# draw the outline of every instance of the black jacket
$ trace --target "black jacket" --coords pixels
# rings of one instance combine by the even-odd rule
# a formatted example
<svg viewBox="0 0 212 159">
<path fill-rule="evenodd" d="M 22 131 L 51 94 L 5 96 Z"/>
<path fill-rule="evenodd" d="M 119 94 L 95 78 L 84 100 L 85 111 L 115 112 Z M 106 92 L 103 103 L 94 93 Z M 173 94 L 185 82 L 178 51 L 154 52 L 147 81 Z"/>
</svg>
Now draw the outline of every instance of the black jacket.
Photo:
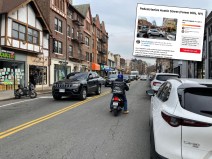
<svg viewBox="0 0 212 159">
<path fill-rule="evenodd" d="M 125 91 L 128 91 L 129 90 L 129 86 L 125 83 L 127 82 L 124 82 L 124 81 L 120 79 L 117 79 L 112 83 L 111 87 L 112 91 L 114 87 L 114 82 L 117 82 L 115 81 L 119 82 L 123 82 L 124 86 L 123 91 L 123 95 L 125 95 Z"/>
</svg>

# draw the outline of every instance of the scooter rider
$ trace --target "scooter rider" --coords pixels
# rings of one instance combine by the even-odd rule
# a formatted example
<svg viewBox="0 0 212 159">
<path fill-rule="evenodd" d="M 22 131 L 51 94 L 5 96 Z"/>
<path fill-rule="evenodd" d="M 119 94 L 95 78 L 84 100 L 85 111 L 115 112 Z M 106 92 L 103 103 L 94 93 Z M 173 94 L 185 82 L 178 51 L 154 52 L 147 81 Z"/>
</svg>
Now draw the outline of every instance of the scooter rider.
<svg viewBox="0 0 212 159">
<path fill-rule="evenodd" d="M 121 74 L 119 74 L 117 79 L 113 82 L 111 88 L 112 88 L 112 92 L 113 92 L 114 86 L 116 81 L 120 83 L 121 82 L 123 82 L 124 86 L 125 87 L 121 88 L 123 93 L 121 94 L 117 94 L 113 93 L 113 94 L 110 105 L 110 112 L 112 112 L 112 104 L 114 96 L 118 96 L 119 97 L 123 100 L 124 104 L 124 111 L 123 113 L 127 114 L 129 113 L 127 105 L 127 100 L 126 96 L 125 91 L 128 91 L 129 89 L 128 85 L 124 82 L 123 77 L 123 75 Z"/>
</svg>

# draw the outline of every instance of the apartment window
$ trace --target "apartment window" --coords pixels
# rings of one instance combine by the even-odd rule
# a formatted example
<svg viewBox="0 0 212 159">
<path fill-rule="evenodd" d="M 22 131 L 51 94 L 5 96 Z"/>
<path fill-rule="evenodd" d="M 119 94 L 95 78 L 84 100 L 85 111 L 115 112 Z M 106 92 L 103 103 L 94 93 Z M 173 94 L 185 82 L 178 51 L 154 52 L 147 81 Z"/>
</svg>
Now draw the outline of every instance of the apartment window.
<svg viewBox="0 0 212 159">
<path fill-rule="evenodd" d="M 73 48 L 70 44 L 69 49 L 69 56 L 72 56 L 73 58 Z"/>
<path fill-rule="evenodd" d="M 77 39 L 79 36 L 79 32 L 77 30 Z"/>
<path fill-rule="evenodd" d="M 61 32 L 62 34 L 62 21 L 57 18 L 55 18 L 55 30 Z"/>
<path fill-rule="evenodd" d="M 71 31 L 71 36 L 73 39 L 74 35 L 74 28 L 72 28 Z"/>
<path fill-rule="evenodd" d="M 78 54 L 81 54 L 81 51 L 79 47 L 78 50 Z"/>
<path fill-rule="evenodd" d="M 71 37 L 71 32 L 69 24 L 67 27 L 67 36 Z"/>
<path fill-rule="evenodd" d="M 62 42 L 55 40 L 54 43 L 54 52 L 57 53 L 62 54 Z"/>
<path fill-rule="evenodd" d="M 93 53 L 90 53 L 90 62 L 91 62 L 95 61 L 93 59 Z"/>
<path fill-rule="evenodd" d="M 38 45 L 39 43 L 39 32 L 36 30 L 29 28 L 28 29 L 28 42 L 34 44 Z"/>
<path fill-rule="evenodd" d="M 70 10 L 68 10 L 68 17 L 72 19 L 73 19 L 73 12 Z"/>
<path fill-rule="evenodd" d="M 86 61 L 91 61 L 89 59 L 89 55 L 90 55 L 87 51 L 86 54 Z"/>
<path fill-rule="evenodd" d="M 101 30 L 97 29 L 97 37 L 100 37 L 100 31 Z"/>
<path fill-rule="evenodd" d="M 86 21 L 86 28 L 89 32 L 90 30 L 90 25 L 88 21 Z"/>
<path fill-rule="evenodd" d="M 85 45 L 89 46 L 89 39 L 86 35 L 85 40 Z"/>
<path fill-rule="evenodd" d="M 19 40 L 26 40 L 26 27 L 25 26 L 15 22 L 13 22 L 12 29 L 12 37 Z"/>
<path fill-rule="evenodd" d="M 92 46 L 94 49 L 94 39 L 92 39 Z"/>
</svg>

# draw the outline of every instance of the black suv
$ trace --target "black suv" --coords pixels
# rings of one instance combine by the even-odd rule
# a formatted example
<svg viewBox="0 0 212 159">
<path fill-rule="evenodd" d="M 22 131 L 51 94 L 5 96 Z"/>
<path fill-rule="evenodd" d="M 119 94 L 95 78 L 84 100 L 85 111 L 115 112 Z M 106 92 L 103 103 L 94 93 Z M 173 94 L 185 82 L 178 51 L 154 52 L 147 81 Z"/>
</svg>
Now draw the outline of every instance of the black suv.
<svg viewBox="0 0 212 159">
<path fill-rule="evenodd" d="M 67 74 L 67 79 L 62 80 L 54 83 L 52 89 L 52 94 L 54 99 L 57 100 L 61 99 L 62 96 L 74 96 L 78 97 L 82 100 L 86 99 L 87 95 L 93 92 L 94 92 L 98 95 L 101 94 L 101 84 L 98 79 L 99 79 L 99 77 L 97 73 L 93 72 L 86 72 L 82 73 L 72 73 L 68 75 Z"/>
</svg>

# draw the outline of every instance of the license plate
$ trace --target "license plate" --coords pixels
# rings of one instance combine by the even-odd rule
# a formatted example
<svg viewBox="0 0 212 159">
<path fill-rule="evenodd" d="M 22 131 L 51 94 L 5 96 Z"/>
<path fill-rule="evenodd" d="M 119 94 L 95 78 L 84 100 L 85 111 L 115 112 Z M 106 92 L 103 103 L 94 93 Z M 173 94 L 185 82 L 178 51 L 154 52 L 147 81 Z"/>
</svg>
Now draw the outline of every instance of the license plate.
<svg viewBox="0 0 212 159">
<path fill-rule="evenodd" d="M 113 102 L 113 106 L 118 106 L 118 102 Z"/>
<path fill-rule="evenodd" d="M 59 92 L 64 93 L 65 91 L 65 89 L 59 89 Z"/>
</svg>

